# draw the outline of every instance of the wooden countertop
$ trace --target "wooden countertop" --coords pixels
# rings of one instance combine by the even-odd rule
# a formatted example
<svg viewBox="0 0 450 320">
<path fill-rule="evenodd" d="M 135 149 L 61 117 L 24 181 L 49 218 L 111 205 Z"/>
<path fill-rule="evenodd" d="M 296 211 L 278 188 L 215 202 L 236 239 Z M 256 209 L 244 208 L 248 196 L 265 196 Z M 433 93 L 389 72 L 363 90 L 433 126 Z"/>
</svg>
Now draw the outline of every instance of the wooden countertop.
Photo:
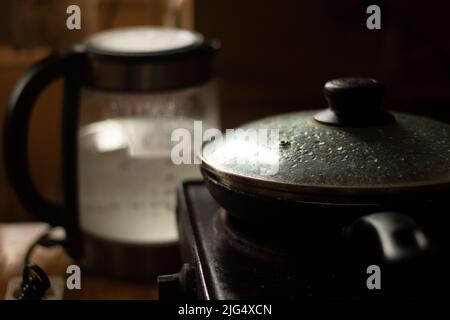
<svg viewBox="0 0 450 320">
<path fill-rule="evenodd" d="M 29 247 L 46 229 L 48 225 L 41 223 L 10 223 L 8 224 L 0 224 L 0 299 L 4 299 L 9 279 L 22 275 L 24 257 Z M 66 289 L 64 293 L 64 299 L 86 299 L 90 300 L 103 299 L 107 300 L 112 299 L 157 299 L 157 292 L 155 284 L 151 283 L 135 282 L 127 281 L 87 274 L 82 269 L 82 288 L 79 290 L 70 290 Z M 32 261 L 44 269 L 49 276 L 58 276 L 66 278 L 66 267 L 74 263 L 61 247 L 45 248 L 37 247 L 34 251 L 32 257 Z"/>
</svg>

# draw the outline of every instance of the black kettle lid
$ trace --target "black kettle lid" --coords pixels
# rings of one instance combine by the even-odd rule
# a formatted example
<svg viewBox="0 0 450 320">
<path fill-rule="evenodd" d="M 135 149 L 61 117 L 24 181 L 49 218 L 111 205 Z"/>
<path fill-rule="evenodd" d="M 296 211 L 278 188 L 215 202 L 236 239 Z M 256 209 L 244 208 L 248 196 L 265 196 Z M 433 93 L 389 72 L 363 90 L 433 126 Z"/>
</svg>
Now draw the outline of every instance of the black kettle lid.
<svg viewBox="0 0 450 320">
<path fill-rule="evenodd" d="M 325 94 L 330 106 L 325 112 L 315 110 L 278 115 L 249 123 L 241 127 L 241 133 L 231 139 L 216 140 L 204 144 L 201 155 L 204 172 L 213 176 L 215 181 L 234 189 L 267 196 L 304 202 L 369 204 L 382 202 L 394 196 L 405 198 L 416 197 L 418 192 L 431 195 L 450 187 L 450 126 L 434 120 L 400 113 L 386 113 L 379 108 L 381 87 L 376 81 L 368 79 L 338 79 L 325 84 Z M 269 132 L 273 129 L 279 133 L 267 139 L 251 139 L 242 132 Z"/>
</svg>

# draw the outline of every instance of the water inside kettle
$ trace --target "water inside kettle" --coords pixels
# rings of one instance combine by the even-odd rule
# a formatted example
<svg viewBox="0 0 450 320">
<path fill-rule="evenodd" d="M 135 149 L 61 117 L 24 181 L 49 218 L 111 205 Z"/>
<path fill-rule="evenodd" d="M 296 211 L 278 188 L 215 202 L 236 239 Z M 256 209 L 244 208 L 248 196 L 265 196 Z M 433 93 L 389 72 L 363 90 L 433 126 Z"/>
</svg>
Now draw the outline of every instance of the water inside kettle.
<svg viewBox="0 0 450 320">
<path fill-rule="evenodd" d="M 175 188 L 178 181 L 189 178 L 196 178 L 201 175 L 196 165 L 176 165 L 172 163 L 170 156 L 172 144 L 170 139 L 172 131 L 177 128 L 192 129 L 193 121 L 189 119 L 179 118 L 160 119 L 150 118 L 130 117 L 105 120 L 81 127 L 79 134 L 79 156 L 80 224 L 83 231 L 104 239 L 138 244 L 175 242 L 178 238 L 175 215 Z"/>
</svg>

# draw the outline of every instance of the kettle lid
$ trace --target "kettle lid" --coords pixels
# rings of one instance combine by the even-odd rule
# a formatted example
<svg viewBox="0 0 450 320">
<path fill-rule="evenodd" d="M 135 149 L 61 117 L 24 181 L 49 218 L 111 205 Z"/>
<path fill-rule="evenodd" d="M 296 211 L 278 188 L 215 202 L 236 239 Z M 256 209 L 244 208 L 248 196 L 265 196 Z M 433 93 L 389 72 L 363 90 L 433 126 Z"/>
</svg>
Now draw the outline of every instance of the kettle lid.
<svg viewBox="0 0 450 320">
<path fill-rule="evenodd" d="M 212 59 L 220 47 L 218 40 L 206 39 L 200 34 L 193 31 L 166 27 L 148 26 L 133 27 L 113 29 L 100 32 L 89 37 L 78 48 L 87 53 L 85 76 L 83 80 L 90 87 L 104 90 L 127 91 L 145 91 L 176 90 L 199 85 L 213 79 Z"/>
<path fill-rule="evenodd" d="M 202 45 L 204 39 L 201 34 L 189 30 L 166 27 L 150 26 L 139 26 L 132 27 L 113 29 L 100 32 L 88 37 L 85 43 L 88 51 L 99 53 L 106 55 L 123 56 L 158 56 L 190 51 L 195 49 Z"/>
</svg>

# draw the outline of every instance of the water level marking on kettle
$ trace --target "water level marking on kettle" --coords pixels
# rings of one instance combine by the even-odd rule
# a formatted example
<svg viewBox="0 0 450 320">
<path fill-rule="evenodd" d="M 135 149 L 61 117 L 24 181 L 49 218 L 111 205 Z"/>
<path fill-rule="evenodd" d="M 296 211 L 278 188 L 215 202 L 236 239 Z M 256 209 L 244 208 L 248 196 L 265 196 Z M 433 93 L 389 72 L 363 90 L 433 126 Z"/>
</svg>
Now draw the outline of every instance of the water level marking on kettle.
<svg viewBox="0 0 450 320">
<path fill-rule="evenodd" d="M 178 179 L 198 178 L 200 174 L 195 165 L 175 166 L 170 159 L 170 133 L 175 128 L 192 126 L 192 121 L 174 119 L 165 121 L 129 117 L 120 119 L 99 121 L 85 126 L 80 130 L 79 141 L 80 218 L 82 230 L 103 238 L 136 243 L 166 243 L 176 241 L 178 237 L 176 228 L 174 188 Z"/>
</svg>

